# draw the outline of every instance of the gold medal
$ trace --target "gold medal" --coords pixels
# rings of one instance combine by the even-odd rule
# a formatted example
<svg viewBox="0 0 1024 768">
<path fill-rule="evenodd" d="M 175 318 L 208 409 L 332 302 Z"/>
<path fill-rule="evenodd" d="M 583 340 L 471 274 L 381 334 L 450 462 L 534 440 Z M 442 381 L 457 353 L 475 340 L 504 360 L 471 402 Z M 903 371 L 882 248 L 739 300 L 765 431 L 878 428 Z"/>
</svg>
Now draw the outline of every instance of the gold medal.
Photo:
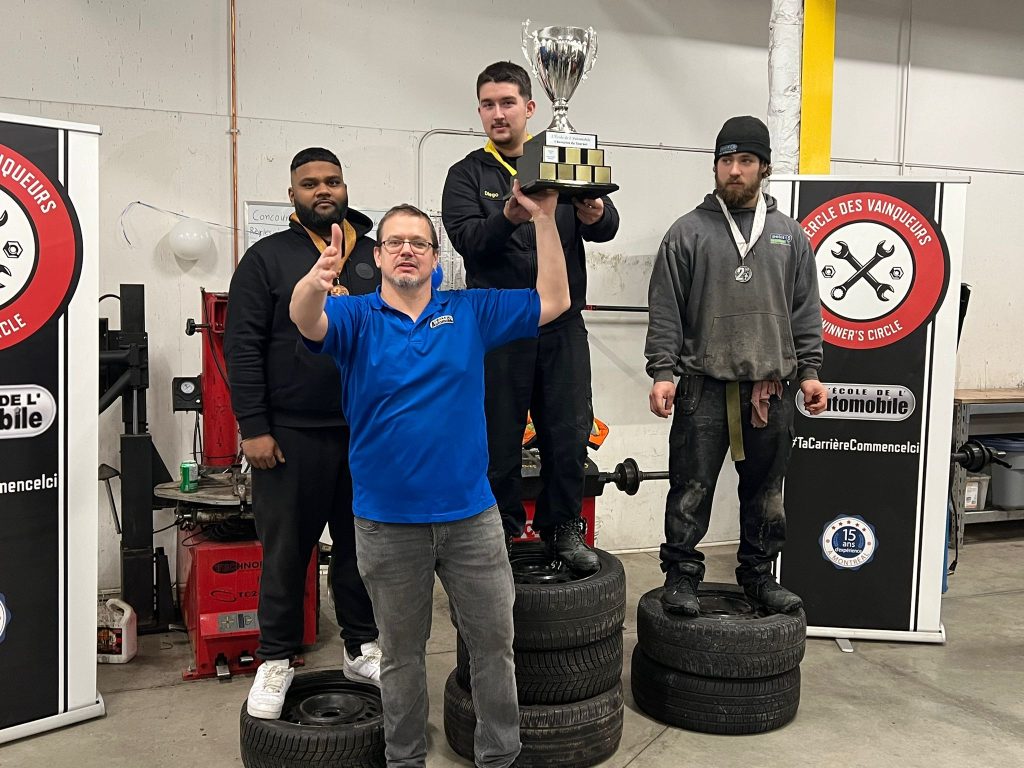
<svg viewBox="0 0 1024 768">
<path fill-rule="evenodd" d="M 338 296 L 349 295 L 349 291 L 346 286 L 342 285 L 336 277 L 335 281 L 330 290 L 330 295 L 334 296 Z"/>
</svg>

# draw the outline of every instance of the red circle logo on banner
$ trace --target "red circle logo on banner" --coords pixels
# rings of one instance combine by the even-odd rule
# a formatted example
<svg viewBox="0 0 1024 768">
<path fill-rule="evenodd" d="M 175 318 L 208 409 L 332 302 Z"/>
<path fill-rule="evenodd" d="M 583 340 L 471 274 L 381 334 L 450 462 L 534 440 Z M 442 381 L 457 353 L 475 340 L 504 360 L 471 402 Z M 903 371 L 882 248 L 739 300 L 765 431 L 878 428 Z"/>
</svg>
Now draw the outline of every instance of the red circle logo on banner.
<svg viewBox="0 0 1024 768">
<path fill-rule="evenodd" d="M 876 192 L 855 192 L 826 202 L 806 216 L 801 224 L 814 249 L 822 309 L 824 342 L 854 350 L 883 347 L 907 337 L 933 317 L 945 292 L 949 280 L 948 254 L 942 234 L 932 221 L 903 200 Z"/>
<path fill-rule="evenodd" d="M 0 350 L 14 346 L 29 338 L 66 307 L 76 287 L 81 271 L 82 237 L 76 215 L 63 188 L 49 178 L 19 153 L 0 144 L 0 292 Z"/>
</svg>

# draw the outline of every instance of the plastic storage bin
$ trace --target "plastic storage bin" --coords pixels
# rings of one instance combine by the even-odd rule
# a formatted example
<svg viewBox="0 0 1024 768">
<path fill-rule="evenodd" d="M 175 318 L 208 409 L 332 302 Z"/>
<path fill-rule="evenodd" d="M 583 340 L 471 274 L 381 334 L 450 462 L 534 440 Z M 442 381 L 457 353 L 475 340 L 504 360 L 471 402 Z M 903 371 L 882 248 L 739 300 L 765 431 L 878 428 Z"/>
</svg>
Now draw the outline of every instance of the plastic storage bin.
<svg viewBox="0 0 1024 768">
<path fill-rule="evenodd" d="M 1006 452 L 1002 460 L 1009 464 L 1008 468 L 995 463 L 991 464 L 992 476 L 991 485 L 993 506 L 1004 509 L 1017 509 L 1024 508 L 1024 436 L 1014 436 L 986 438 L 982 441 L 991 448 Z"/>
</svg>

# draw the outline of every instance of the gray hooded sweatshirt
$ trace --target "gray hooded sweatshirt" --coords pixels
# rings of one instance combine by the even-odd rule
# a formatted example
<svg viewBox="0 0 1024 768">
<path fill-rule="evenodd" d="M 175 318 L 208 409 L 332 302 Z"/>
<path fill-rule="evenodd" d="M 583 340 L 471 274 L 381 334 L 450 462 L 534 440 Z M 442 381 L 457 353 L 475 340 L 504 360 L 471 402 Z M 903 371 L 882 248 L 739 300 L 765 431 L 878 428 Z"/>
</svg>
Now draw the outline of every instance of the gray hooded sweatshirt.
<svg viewBox="0 0 1024 768">
<path fill-rule="evenodd" d="M 677 220 L 666 233 L 656 258 L 649 287 L 650 316 L 646 344 L 647 372 L 657 383 L 684 374 L 701 374 L 724 381 L 790 380 L 817 379 L 822 359 L 822 322 L 814 254 L 798 222 L 778 211 L 775 199 L 766 194 L 767 214 L 763 232 L 742 262 L 752 270 L 749 282 L 737 282 L 734 275 L 741 259 L 726 219 L 714 194 L 708 194 L 697 208 Z M 729 209 L 744 237 L 749 237 L 754 209 Z"/>
</svg>

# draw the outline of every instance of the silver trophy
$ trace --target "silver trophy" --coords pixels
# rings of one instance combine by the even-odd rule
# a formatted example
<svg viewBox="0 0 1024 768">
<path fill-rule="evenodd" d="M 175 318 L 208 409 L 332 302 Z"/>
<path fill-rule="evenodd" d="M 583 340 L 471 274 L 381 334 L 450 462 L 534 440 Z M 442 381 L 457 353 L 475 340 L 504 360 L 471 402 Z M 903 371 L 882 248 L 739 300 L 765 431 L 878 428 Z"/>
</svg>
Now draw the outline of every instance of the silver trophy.
<svg viewBox="0 0 1024 768">
<path fill-rule="evenodd" d="M 557 189 L 566 195 L 574 197 L 593 197 L 617 190 L 618 186 L 611 182 L 611 168 L 605 162 L 604 150 L 598 148 L 596 135 L 577 133 L 567 118 L 568 102 L 581 82 L 586 79 L 597 58 L 597 33 L 591 28 L 551 26 L 530 32 L 528 19 L 522 24 L 522 48 L 535 77 L 539 80 L 552 103 L 553 119 L 545 131 L 525 143 L 523 155 L 517 165 L 517 173 L 524 191 L 531 192 L 540 189 Z"/>
<path fill-rule="evenodd" d="M 553 26 L 545 27 L 531 33 L 529 29 L 530 20 L 526 19 L 522 27 L 522 49 L 535 77 L 539 80 L 552 103 L 553 118 L 547 129 L 560 132 L 575 133 L 574 129 L 567 119 L 568 102 L 581 82 L 586 78 L 596 61 L 598 46 L 597 32 L 592 28 Z"/>
</svg>

